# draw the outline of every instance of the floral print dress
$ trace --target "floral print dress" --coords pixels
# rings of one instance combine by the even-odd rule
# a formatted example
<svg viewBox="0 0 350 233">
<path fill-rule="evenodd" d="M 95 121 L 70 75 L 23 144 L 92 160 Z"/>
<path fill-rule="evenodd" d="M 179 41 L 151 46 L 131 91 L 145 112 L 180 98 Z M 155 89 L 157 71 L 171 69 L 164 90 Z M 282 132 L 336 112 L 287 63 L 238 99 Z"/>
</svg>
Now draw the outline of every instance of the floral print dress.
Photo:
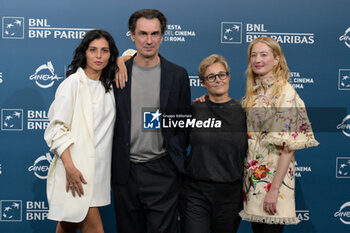
<svg viewBox="0 0 350 233">
<path fill-rule="evenodd" d="M 304 104 L 292 86 L 287 82 L 278 96 L 271 97 L 274 82 L 273 77 L 263 81 L 257 80 L 254 89 L 257 93 L 253 106 L 247 112 L 248 148 L 244 182 L 244 208 L 240 213 L 241 218 L 246 221 L 273 224 L 296 224 L 300 221 L 296 218 L 294 193 L 295 183 L 295 162 L 293 157 L 289 165 L 288 171 L 284 178 L 280 188 L 277 203 L 277 213 L 274 215 L 269 215 L 263 208 L 264 199 L 271 186 L 283 146 L 287 146 L 292 150 L 301 149 L 319 145 L 314 137 Z"/>
</svg>

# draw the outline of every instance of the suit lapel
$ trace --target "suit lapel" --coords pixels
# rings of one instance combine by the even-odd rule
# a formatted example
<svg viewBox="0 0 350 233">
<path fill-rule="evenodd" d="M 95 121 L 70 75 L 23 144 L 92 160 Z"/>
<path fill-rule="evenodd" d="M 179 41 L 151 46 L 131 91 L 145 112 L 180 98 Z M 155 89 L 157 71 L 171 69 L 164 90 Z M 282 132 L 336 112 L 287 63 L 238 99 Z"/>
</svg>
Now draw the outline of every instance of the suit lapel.
<svg viewBox="0 0 350 233">
<path fill-rule="evenodd" d="M 161 64 L 161 75 L 160 94 L 160 108 L 162 109 L 166 108 L 167 105 L 170 92 L 173 82 L 174 76 L 173 72 L 168 70 L 167 60 L 161 56 L 159 55 L 160 56 Z"/>
<path fill-rule="evenodd" d="M 116 89 L 116 93 L 117 93 L 116 98 L 117 104 L 118 102 L 119 109 L 122 109 L 127 112 L 128 119 L 130 120 L 131 114 L 131 92 L 132 72 L 132 66 L 134 58 L 133 56 L 132 58 L 125 63 L 127 69 L 128 81 L 129 82 L 126 82 L 124 89 Z"/>
</svg>

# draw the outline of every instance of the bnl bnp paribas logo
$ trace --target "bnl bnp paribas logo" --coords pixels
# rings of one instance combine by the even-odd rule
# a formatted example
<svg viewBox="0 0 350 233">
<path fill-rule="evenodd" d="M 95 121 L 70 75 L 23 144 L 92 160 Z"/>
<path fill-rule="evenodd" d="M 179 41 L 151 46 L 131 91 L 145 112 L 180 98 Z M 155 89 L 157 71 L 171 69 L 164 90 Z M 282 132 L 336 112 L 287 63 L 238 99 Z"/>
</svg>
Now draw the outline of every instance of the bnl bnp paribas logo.
<svg viewBox="0 0 350 233">
<path fill-rule="evenodd" d="M 338 90 L 350 90 L 350 69 L 339 69 L 338 74 Z"/>
<path fill-rule="evenodd" d="M 221 43 L 240 44 L 242 43 L 242 22 L 222 22 L 221 25 Z"/>
<path fill-rule="evenodd" d="M 314 38 L 314 33 L 276 32 L 271 32 L 267 30 L 267 26 L 264 24 L 258 24 L 246 23 L 245 25 L 241 22 L 221 22 L 221 43 L 230 44 L 242 44 L 243 40 L 244 42 L 249 43 L 258 37 L 270 37 L 274 39 L 279 43 L 284 44 L 314 44 L 315 39 Z M 243 30 L 245 33 L 245 37 L 243 37 Z"/>
<path fill-rule="evenodd" d="M 161 127 L 161 115 L 162 115 L 159 111 L 159 109 L 155 110 L 157 111 L 144 111 L 143 114 L 143 129 L 160 129 Z"/>
<path fill-rule="evenodd" d="M 336 160 L 336 178 L 350 178 L 350 157 L 337 157 Z"/>
<path fill-rule="evenodd" d="M 48 19 L 44 18 L 28 18 L 27 22 L 24 17 L 2 16 L 2 39 L 24 39 L 26 34 L 29 39 L 50 39 L 48 38 L 57 39 L 83 39 L 85 35 L 88 31 L 92 30 L 91 28 L 69 27 L 50 26 Z"/>
<path fill-rule="evenodd" d="M 37 201 L 39 200 L 31 201 L 23 201 L 24 203 L 22 204 L 22 200 L 0 200 L 0 222 L 22 222 L 22 216 L 24 212 L 25 221 L 43 221 L 47 219 L 48 213 L 48 205 L 46 201 Z"/>
<path fill-rule="evenodd" d="M 48 116 L 46 110 L 34 110 L 14 109 L 1 109 L 1 131 L 23 131 L 24 129 L 29 130 L 45 130 L 49 124 Z"/>
<path fill-rule="evenodd" d="M 203 87 L 203 86 L 199 78 L 199 76 L 189 76 L 189 79 L 190 87 Z"/>
<path fill-rule="evenodd" d="M 22 17 L 2 17 L 2 38 L 5 39 L 24 39 L 24 18 Z"/>
<path fill-rule="evenodd" d="M 38 67 L 36 69 L 34 73 L 29 76 L 29 80 L 34 81 L 37 86 L 44 89 L 49 88 L 53 86 L 55 82 L 60 82 L 58 81 L 62 79 L 65 77 L 59 76 L 55 73 L 55 71 L 54 67 L 51 61 L 47 61 L 47 63 L 42 64 Z"/>
<path fill-rule="evenodd" d="M 1 130 L 4 131 L 23 131 L 23 109 L 1 109 Z"/>
<path fill-rule="evenodd" d="M 22 220 L 22 201 L 20 200 L 1 200 L 0 203 L 1 207 L 0 211 L 1 210 L 0 222 L 21 222 Z"/>
<path fill-rule="evenodd" d="M 296 210 L 296 217 L 301 221 L 309 221 L 310 219 L 310 211 L 308 210 Z"/>
</svg>

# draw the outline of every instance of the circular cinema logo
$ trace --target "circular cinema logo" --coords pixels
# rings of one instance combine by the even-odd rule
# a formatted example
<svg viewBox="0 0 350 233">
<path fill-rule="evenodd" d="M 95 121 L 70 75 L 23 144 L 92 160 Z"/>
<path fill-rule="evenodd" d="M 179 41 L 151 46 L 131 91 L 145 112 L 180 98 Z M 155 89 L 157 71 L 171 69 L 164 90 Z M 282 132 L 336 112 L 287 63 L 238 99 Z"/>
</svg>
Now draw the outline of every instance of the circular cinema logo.
<svg viewBox="0 0 350 233">
<path fill-rule="evenodd" d="M 344 35 L 343 35 L 339 37 L 339 41 L 344 41 L 345 45 L 349 48 L 350 48 L 350 27 L 345 31 Z"/>
<path fill-rule="evenodd" d="M 337 127 L 337 129 L 341 129 L 344 135 L 348 137 L 350 137 L 350 124 L 349 119 L 350 121 L 350 115 L 347 115 Z"/>
<path fill-rule="evenodd" d="M 35 176 L 40 179 L 46 179 L 47 177 L 48 171 L 53 159 L 50 153 L 48 151 L 46 154 L 41 156 L 35 160 L 34 164 L 29 167 L 28 170 L 28 171 L 32 172 L 30 171 L 34 172 Z"/>
<path fill-rule="evenodd" d="M 36 69 L 34 74 L 30 75 L 29 79 L 35 81 L 36 85 L 37 85 L 42 88 L 49 88 L 53 86 L 55 81 L 59 81 L 59 80 L 64 78 L 62 77 L 58 77 L 54 72 L 54 68 L 51 61 L 49 61 L 45 64 L 40 65 L 37 69 Z"/>
<path fill-rule="evenodd" d="M 339 218 L 341 222 L 345 224 L 350 225 L 350 202 L 348 202 L 344 203 L 340 208 L 339 211 L 337 211 L 334 215 L 334 217 Z"/>
</svg>

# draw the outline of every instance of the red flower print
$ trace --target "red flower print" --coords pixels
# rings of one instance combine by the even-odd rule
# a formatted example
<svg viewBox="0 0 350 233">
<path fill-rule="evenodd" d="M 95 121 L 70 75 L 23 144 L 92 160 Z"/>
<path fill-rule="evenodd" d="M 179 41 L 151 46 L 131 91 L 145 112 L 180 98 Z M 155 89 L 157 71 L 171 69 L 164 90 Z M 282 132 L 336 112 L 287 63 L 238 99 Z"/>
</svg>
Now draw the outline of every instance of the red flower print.
<svg viewBox="0 0 350 233">
<path fill-rule="evenodd" d="M 258 161 L 256 160 L 251 160 L 249 161 L 248 162 L 248 167 L 250 167 L 256 165 Z"/>
<path fill-rule="evenodd" d="M 264 187 L 267 193 L 269 191 L 271 187 L 271 183 L 268 183 L 264 185 Z"/>
<path fill-rule="evenodd" d="M 266 177 L 268 172 L 271 171 L 265 166 L 267 165 L 261 165 L 257 168 L 256 168 L 253 175 L 256 180 L 259 180 Z"/>
<path fill-rule="evenodd" d="M 257 167 L 257 162 L 259 161 L 255 160 L 250 160 L 249 162 L 248 160 L 248 165 L 247 165 L 249 170 L 254 171 Z"/>
<path fill-rule="evenodd" d="M 289 172 L 288 172 L 290 176 L 293 176 L 293 169 L 291 168 L 289 168 Z"/>
<path fill-rule="evenodd" d="M 305 131 L 304 132 L 309 128 L 309 125 L 306 123 L 304 123 L 300 126 L 299 127 L 299 131 L 303 131 L 301 132 Z"/>
<path fill-rule="evenodd" d="M 246 204 L 247 200 L 246 196 L 246 192 L 243 190 L 242 189 L 243 195 L 244 204 Z"/>
</svg>

